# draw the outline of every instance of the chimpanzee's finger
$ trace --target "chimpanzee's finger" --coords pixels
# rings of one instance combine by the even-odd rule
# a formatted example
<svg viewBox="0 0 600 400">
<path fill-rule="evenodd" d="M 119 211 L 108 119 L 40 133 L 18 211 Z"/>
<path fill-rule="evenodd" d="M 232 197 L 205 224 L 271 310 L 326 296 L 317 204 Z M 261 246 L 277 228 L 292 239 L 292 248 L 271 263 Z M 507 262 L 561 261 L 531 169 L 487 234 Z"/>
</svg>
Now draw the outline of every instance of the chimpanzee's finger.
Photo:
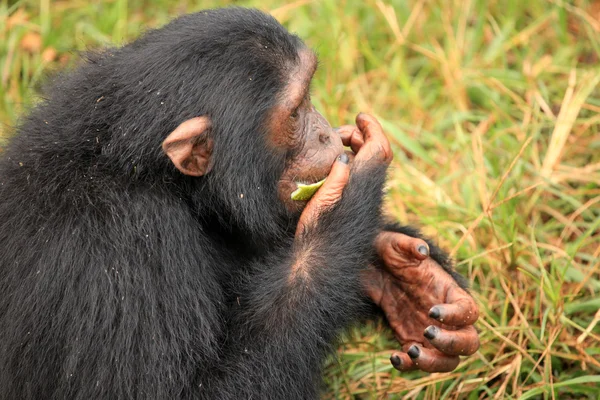
<svg viewBox="0 0 600 400">
<path fill-rule="evenodd" d="M 399 371 L 406 371 L 413 370 L 417 369 L 417 367 L 407 353 L 399 352 L 394 352 L 390 358 L 390 361 L 395 369 Z"/>
<path fill-rule="evenodd" d="M 300 236 L 308 225 L 313 224 L 318 220 L 320 213 L 334 204 L 341 198 L 344 188 L 348 182 L 350 173 L 349 158 L 346 153 L 342 153 L 334 163 L 330 172 L 326 180 L 321 187 L 308 202 L 299 219 L 296 232 L 296 237 Z"/>
<path fill-rule="evenodd" d="M 424 335 L 432 345 L 446 355 L 463 356 L 473 355 L 479 348 L 480 344 L 477 332 L 473 326 L 464 327 L 454 331 L 443 329 L 434 325 L 431 325 L 425 330 Z"/>
<path fill-rule="evenodd" d="M 431 308 L 429 312 L 429 317 L 448 325 L 459 327 L 473 325 L 478 318 L 479 312 L 477 305 L 471 296 L 463 290 L 457 286 L 450 289 L 451 295 L 450 293 L 446 300 L 450 303 L 436 305 Z"/>
<path fill-rule="evenodd" d="M 389 141 L 385 135 L 381 126 L 377 120 L 372 116 L 364 113 L 359 113 L 356 118 L 356 124 L 363 136 L 364 140 L 364 144 L 361 148 L 356 157 L 356 161 L 364 161 L 368 162 L 372 160 L 382 161 L 386 164 L 390 163 L 393 157 L 393 155 Z"/>
<path fill-rule="evenodd" d="M 334 130 L 340 137 L 344 146 L 350 146 L 350 139 L 354 131 L 358 130 L 358 129 L 355 125 L 351 125 L 347 124 L 349 125 L 343 125 L 336 128 L 334 128 Z"/>
<path fill-rule="evenodd" d="M 364 143 L 363 136 L 357 126 L 353 125 L 343 125 L 336 129 L 342 140 L 343 145 L 350 147 L 354 153 L 358 152 Z"/>
<path fill-rule="evenodd" d="M 413 345 L 408 349 L 407 353 L 417 367 L 421 370 L 428 372 L 449 372 L 455 369 L 458 365 L 460 361 L 459 357 L 446 355 L 440 352 L 436 349 L 430 349 L 417 345 Z"/>
<path fill-rule="evenodd" d="M 429 255 L 429 247 L 423 239 L 415 238 L 400 233 L 392 232 L 381 232 L 375 240 L 375 249 L 384 262 L 389 267 L 396 261 L 404 262 L 412 264 L 416 261 L 421 261 L 426 259 Z"/>
</svg>

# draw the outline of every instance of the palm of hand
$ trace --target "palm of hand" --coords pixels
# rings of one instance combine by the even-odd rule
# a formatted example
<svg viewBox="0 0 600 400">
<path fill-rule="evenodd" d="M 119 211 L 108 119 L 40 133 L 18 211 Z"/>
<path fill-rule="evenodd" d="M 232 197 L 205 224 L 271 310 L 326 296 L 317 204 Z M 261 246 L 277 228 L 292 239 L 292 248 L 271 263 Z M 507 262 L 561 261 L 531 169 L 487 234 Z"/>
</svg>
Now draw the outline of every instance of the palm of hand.
<svg viewBox="0 0 600 400">
<path fill-rule="evenodd" d="M 383 310 L 396 337 L 405 353 L 396 352 L 392 356 L 392 361 L 397 369 L 405 370 L 418 368 L 431 372 L 439 372 L 453 370 L 458 364 L 460 355 L 471 355 L 480 347 L 477 333 L 472 325 L 478 317 L 477 307 L 473 300 L 440 265 L 427 256 L 428 252 L 424 241 L 396 233 L 384 232 L 377 237 L 376 246 L 383 268 L 372 267 L 363 274 L 363 283 L 369 296 Z"/>
</svg>

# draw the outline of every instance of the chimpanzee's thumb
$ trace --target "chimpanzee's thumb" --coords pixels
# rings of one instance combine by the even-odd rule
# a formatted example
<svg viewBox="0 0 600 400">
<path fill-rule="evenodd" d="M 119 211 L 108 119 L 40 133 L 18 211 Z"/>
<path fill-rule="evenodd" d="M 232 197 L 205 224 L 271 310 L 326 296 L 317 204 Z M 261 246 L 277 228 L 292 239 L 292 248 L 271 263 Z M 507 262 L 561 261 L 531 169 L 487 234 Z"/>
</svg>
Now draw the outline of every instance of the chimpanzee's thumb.
<svg viewBox="0 0 600 400">
<path fill-rule="evenodd" d="M 316 224 L 320 214 L 323 210 L 331 207 L 342 197 L 343 190 L 349 179 L 350 172 L 349 157 L 346 153 L 342 153 L 335 161 L 329 174 L 326 180 L 320 188 L 307 204 L 300 217 L 296 233 L 296 237 L 303 232 L 305 227 L 309 225 Z"/>
</svg>

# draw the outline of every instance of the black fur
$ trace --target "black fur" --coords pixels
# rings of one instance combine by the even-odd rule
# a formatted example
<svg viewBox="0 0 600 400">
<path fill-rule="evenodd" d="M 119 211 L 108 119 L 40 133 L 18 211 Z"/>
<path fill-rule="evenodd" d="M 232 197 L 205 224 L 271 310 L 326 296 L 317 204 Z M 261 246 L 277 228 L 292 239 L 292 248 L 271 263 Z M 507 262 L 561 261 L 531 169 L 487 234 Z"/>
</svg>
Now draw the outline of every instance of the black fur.
<svg viewBox="0 0 600 400">
<path fill-rule="evenodd" d="M 280 94 L 304 44 L 270 17 L 257 11 L 233 8 L 186 15 L 126 46 L 92 55 L 84 64 L 58 78 L 43 99 L 20 124 L 0 160 L 0 399 L 305 399 L 318 397 L 322 362 L 339 332 L 362 314 L 365 304 L 357 274 L 371 261 L 371 244 L 382 223 L 380 213 L 385 168 L 380 167 L 353 174 L 341 200 L 297 242 L 292 241 L 297 216 L 287 214 L 277 199 L 275 183 L 285 166 L 285 155 L 266 150 L 265 117 Z M 186 119 L 201 115 L 211 116 L 215 163 L 211 173 L 199 179 L 180 175 L 160 149 L 165 136 Z M 301 262 L 308 274 L 290 278 L 289 272 L 293 264 Z"/>
</svg>

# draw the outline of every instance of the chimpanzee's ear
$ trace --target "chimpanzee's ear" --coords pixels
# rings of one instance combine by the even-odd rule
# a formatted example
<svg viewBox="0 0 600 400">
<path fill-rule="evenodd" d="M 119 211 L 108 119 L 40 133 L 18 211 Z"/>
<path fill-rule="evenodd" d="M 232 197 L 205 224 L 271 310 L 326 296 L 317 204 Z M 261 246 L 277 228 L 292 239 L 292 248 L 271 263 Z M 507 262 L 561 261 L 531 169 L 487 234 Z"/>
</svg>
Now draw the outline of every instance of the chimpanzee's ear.
<svg viewBox="0 0 600 400">
<path fill-rule="evenodd" d="M 209 172 L 211 168 L 210 158 L 212 154 L 213 142 L 207 135 L 211 126 L 211 121 L 209 117 L 203 116 L 189 119 L 180 124 L 162 143 L 162 148 L 165 153 L 171 160 L 177 169 L 185 175 L 194 176 L 202 176 Z"/>
</svg>

